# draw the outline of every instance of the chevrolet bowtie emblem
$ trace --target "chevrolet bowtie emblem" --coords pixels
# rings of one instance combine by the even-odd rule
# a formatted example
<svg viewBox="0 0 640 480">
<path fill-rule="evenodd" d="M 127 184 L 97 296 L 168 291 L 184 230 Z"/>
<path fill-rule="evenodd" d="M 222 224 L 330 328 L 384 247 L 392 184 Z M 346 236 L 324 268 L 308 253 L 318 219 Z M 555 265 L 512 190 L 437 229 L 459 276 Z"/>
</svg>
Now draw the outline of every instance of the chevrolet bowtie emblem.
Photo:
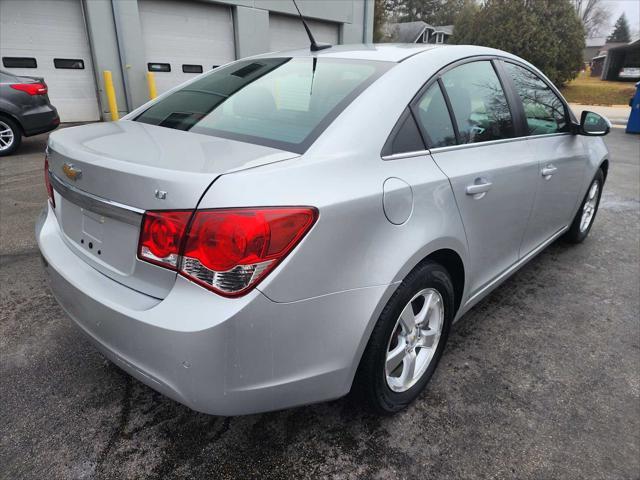
<svg viewBox="0 0 640 480">
<path fill-rule="evenodd" d="M 75 167 L 70 163 L 64 163 L 63 167 L 63 171 L 68 178 L 75 181 L 81 177 L 82 171 L 81 169 Z"/>
</svg>

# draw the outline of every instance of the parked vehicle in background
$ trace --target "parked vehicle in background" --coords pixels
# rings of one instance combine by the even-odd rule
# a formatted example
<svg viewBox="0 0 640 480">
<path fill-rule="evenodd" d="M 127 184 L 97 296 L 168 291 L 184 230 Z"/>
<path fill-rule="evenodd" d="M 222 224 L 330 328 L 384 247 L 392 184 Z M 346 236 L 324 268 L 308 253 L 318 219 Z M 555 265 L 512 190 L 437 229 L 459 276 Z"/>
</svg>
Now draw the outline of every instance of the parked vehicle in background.
<svg viewBox="0 0 640 480">
<path fill-rule="evenodd" d="M 619 78 L 623 80 L 636 80 L 640 79 L 640 67 L 623 67 L 619 72 Z"/>
<path fill-rule="evenodd" d="M 48 88 L 43 78 L 35 77 L 17 76 L 5 71 L 0 70 L 0 156 L 10 155 L 19 147 L 23 136 L 31 136 L 50 131 L 56 128 L 60 122 L 57 110 L 50 102 L 47 94 Z"/>
<path fill-rule="evenodd" d="M 247 414 L 337 398 L 354 388 L 375 411 L 387 415 L 408 406 L 426 385 L 440 360 L 452 323 L 556 238 L 582 243 L 593 224 L 609 165 L 608 151 L 601 137 L 610 131 L 607 119 L 585 111 L 579 123 L 556 88 L 533 65 L 504 51 L 472 46 L 432 46 L 418 44 L 338 47 L 267 54 L 224 65 L 135 110 L 120 121 L 64 129 L 51 135 L 44 167 L 49 199 L 35 230 L 54 296 L 77 324 L 107 357 L 144 383 L 198 411 L 221 415 Z"/>
</svg>

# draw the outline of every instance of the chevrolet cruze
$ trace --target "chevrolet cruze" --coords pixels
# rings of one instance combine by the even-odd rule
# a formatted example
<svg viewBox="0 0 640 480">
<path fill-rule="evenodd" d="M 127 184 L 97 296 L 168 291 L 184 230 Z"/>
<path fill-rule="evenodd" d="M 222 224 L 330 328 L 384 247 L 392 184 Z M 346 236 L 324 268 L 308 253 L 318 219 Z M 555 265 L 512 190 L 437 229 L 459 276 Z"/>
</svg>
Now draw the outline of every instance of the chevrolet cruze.
<svg viewBox="0 0 640 480">
<path fill-rule="evenodd" d="M 109 359 L 144 383 L 195 410 L 220 415 L 239 415 L 334 399 L 352 391 L 378 413 L 393 413 L 405 407 L 421 393 L 439 363 L 452 323 L 521 266 L 560 236 L 570 242 L 582 242 L 592 227 L 609 166 L 608 152 L 600 137 L 610 131 L 607 119 L 585 111 L 579 123 L 552 82 L 532 65 L 503 51 L 467 46 L 381 45 L 272 53 L 237 61 L 195 78 L 130 113 L 120 121 L 64 129 L 51 134 L 44 166 L 49 201 L 37 224 L 36 235 L 54 296 L 71 318 Z"/>
</svg>

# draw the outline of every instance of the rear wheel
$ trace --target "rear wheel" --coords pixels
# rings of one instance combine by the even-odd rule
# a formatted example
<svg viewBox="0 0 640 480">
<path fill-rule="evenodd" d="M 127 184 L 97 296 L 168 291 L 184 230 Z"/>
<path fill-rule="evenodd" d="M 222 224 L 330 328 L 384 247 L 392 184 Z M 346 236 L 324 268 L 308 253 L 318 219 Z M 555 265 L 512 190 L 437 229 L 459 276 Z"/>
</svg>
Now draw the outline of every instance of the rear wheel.
<svg viewBox="0 0 640 480">
<path fill-rule="evenodd" d="M 588 235 L 593 224 L 598 209 L 604 182 L 604 173 L 600 168 L 594 178 L 572 223 L 570 228 L 564 237 L 567 242 L 574 243 L 580 243 L 584 241 Z"/>
<path fill-rule="evenodd" d="M 0 116 L 0 156 L 6 156 L 12 154 L 20 145 L 22 136 L 19 126 L 12 120 L 4 116 Z"/>
<path fill-rule="evenodd" d="M 401 284 L 384 309 L 372 333 L 358 370 L 355 386 L 360 398 L 369 405 L 374 412 L 381 414 L 391 414 L 401 410 L 410 404 L 425 387 L 435 370 L 443 351 L 452 321 L 454 305 L 454 290 L 449 274 L 441 265 L 428 260 L 414 270 Z"/>
</svg>

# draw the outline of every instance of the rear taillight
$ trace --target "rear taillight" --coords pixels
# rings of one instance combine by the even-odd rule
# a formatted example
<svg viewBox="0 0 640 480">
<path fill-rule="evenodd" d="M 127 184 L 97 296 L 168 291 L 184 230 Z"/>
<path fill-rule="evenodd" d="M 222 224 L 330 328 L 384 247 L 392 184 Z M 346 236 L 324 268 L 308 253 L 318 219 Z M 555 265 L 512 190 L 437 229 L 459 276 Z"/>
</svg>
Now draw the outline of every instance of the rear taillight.
<svg viewBox="0 0 640 480">
<path fill-rule="evenodd" d="M 44 170 L 44 175 L 45 185 L 47 190 L 48 198 L 53 208 L 55 208 L 55 204 L 54 193 L 53 188 L 50 182 L 49 169 L 48 154 L 45 153 Z"/>
<path fill-rule="evenodd" d="M 317 209 L 305 207 L 275 207 L 271 208 L 245 208 L 202 210 L 196 211 L 186 232 L 185 226 L 189 220 L 190 212 L 145 212 L 140 239 L 139 258 L 173 269 L 178 268 L 181 275 L 221 295 L 233 297 L 247 293 L 284 259 L 311 228 L 317 218 Z"/>
<path fill-rule="evenodd" d="M 177 269 L 181 244 L 187 224 L 192 213 L 191 211 L 154 211 L 145 213 L 143 219 L 139 243 L 138 254 L 139 258 L 171 269 Z"/>
<path fill-rule="evenodd" d="M 44 83 L 39 82 L 35 83 L 31 83 L 11 84 L 10 87 L 16 90 L 22 91 L 32 96 L 37 95 L 45 95 L 48 91 L 48 86 Z"/>
</svg>

